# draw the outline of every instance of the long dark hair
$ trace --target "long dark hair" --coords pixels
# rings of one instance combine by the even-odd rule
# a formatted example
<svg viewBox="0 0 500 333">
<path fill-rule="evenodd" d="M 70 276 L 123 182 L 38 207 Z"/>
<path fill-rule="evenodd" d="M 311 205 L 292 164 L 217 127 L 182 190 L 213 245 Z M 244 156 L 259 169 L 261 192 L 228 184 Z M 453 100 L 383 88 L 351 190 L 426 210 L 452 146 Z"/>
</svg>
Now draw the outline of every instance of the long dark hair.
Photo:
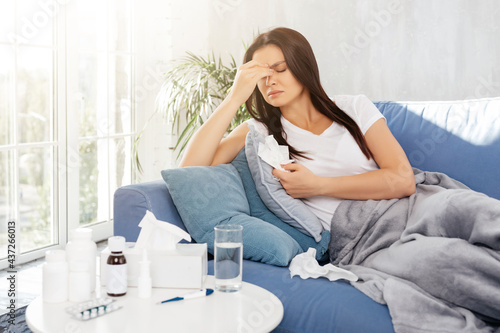
<svg viewBox="0 0 500 333">
<path fill-rule="evenodd" d="M 372 155 L 361 131 L 356 122 L 336 105 L 328 96 L 322 87 L 320 82 L 318 66 L 310 44 L 302 34 L 292 29 L 280 27 L 259 35 L 249 47 L 244 56 L 244 63 L 252 60 L 254 52 L 267 45 L 274 45 L 280 48 L 284 56 L 288 68 L 296 79 L 308 90 L 314 107 L 323 114 L 333 121 L 345 127 L 354 138 L 364 155 L 369 159 Z M 286 140 L 281 122 L 281 114 L 280 109 L 267 103 L 256 86 L 253 93 L 246 102 L 247 109 L 255 119 L 265 124 L 269 131 L 280 145 L 285 145 L 289 146 L 290 155 L 295 157 L 299 156 L 307 158 L 304 152 L 299 151 L 289 145 Z"/>
</svg>

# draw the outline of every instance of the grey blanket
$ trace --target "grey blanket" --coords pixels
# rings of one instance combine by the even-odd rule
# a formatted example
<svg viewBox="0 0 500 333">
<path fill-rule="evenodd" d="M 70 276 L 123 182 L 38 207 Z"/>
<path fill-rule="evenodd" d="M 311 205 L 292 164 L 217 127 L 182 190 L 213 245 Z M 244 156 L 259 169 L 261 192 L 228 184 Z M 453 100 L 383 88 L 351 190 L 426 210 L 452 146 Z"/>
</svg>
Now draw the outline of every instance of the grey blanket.
<svg viewBox="0 0 500 333">
<path fill-rule="evenodd" d="M 469 189 L 464 185 L 440 173 L 423 172 L 415 169 L 416 193 L 404 199 L 359 201 L 344 200 L 334 214 L 331 225 L 330 258 L 331 263 L 355 273 L 361 279 L 351 284 L 376 301 L 388 306 L 396 332 L 500 332 L 497 326 L 500 321 L 500 201 Z"/>
</svg>

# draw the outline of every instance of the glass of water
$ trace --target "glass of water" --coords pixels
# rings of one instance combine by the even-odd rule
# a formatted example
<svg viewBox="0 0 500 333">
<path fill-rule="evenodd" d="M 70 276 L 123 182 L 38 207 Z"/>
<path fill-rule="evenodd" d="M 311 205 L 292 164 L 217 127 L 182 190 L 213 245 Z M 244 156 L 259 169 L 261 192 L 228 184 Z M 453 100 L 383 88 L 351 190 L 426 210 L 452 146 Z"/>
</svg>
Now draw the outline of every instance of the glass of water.
<svg viewBox="0 0 500 333">
<path fill-rule="evenodd" d="M 224 292 L 234 292 L 240 290 L 242 285 L 242 268 L 243 246 L 242 242 L 243 236 L 243 227 L 240 225 L 222 225 L 214 227 L 215 233 L 215 261 L 214 265 L 215 279 L 215 289 Z"/>
</svg>

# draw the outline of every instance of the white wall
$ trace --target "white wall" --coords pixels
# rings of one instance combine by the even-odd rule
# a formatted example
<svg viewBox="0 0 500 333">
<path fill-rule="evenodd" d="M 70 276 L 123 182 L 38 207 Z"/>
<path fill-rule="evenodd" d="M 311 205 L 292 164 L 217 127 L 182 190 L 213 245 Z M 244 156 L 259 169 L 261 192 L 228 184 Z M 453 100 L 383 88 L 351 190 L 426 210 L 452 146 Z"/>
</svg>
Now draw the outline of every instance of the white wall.
<svg viewBox="0 0 500 333">
<path fill-rule="evenodd" d="M 207 17 L 208 3 L 200 0 L 191 1 L 137 0 L 135 5 L 136 11 L 135 37 L 136 43 L 136 85 L 135 90 L 137 131 L 144 130 L 139 143 L 139 157 L 143 170 L 142 174 L 137 174 L 136 181 L 147 181 L 161 179 L 160 171 L 176 165 L 175 155 L 171 148 L 175 145 L 175 134 L 171 134 L 171 126 L 159 115 L 155 113 L 155 100 L 163 80 L 162 73 L 166 72 L 171 60 L 184 56 L 186 51 L 191 51 L 198 54 L 205 54 L 208 49 L 208 21 Z"/>
<path fill-rule="evenodd" d="M 495 0 L 412 0 L 356 0 L 305 0 L 299 1 L 269 0 L 211 0 L 212 6 L 210 13 L 210 46 L 217 51 L 229 50 L 241 60 L 243 52 L 240 41 L 250 42 L 254 32 L 267 30 L 277 26 L 286 26 L 297 30 L 306 36 L 316 54 L 325 88 L 329 94 L 352 94 L 363 93 L 376 100 L 449 100 L 500 96 L 500 2 Z"/>
<path fill-rule="evenodd" d="M 500 96 L 500 1 L 493 0 L 266 0 L 146 0 L 136 6 L 147 5 L 142 16 L 143 29 L 137 39 L 145 46 L 144 68 L 158 64 L 166 65 L 169 58 L 177 58 L 189 51 L 203 55 L 213 52 L 227 58 L 230 53 L 240 62 L 244 52 L 243 43 L 249 44 L 257 33 L 280 25 L 298 30 L 310 41 L 318 61 L 325 90 L 330 94 L 365 94 L 373 100 L 452 100 Z M 145 172 L 141 180 L 160 179 L 160 169 L 174 166 L 175 162 L 167 147 L 171 147 L 170 127 L 161 119 L 155 118 L 154 125 L 147 129 L 148 138 L 140 145 Z M 156 90 L 151 90 L 149 100 L 140 108 L 139 123 L 152 112 Z M 167 51 L 163 43 L 170 43 Z"/>
</svg>

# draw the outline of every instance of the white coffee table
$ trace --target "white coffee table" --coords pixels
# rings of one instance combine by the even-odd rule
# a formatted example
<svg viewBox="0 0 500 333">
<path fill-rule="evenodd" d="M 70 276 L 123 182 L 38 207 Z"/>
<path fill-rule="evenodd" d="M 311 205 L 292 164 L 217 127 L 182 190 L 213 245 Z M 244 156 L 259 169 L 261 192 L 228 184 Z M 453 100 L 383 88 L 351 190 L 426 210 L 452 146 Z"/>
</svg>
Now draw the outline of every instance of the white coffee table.
<svg viewBox="0 0 500 333">
<path fill-rule="evenodd" d="M 44 303 L 40 297 L 34 300 L 28 307 L 26 311 L 26 321 L 30 329 L 37 333 L 68 332 L 100 332 L 107 333 L 120 332 L 215 332 L 219 333 L 252 332 L 268 332 L 275 328 L 282 320 L 284 311 L 282 303 L 275 295 L 260 287 L 243 281 L 242 289 L 235 293 L 224 293 L 216 291 L 210 296 L 187 300 L 160 304 L 156 302 L 185 294 L 194 289 L 177 289 L 153 288 L 153 293 L 151 299 L 141 299 L 137 297 L 137 288 L 129 287 L 126 296 L 117 298 L 116 304 L 121 304 L 123 308 L 100 317 L 86 321 L 80 321 L 72 318 L 64 309 L 74 304 L 70 302 L 54 304 Z M 204 288 L 214 288 L 214 276 L 207 276 Z M 104 290 L 100 290 L 97 296 L 105 295 Z"/>
</svg>

